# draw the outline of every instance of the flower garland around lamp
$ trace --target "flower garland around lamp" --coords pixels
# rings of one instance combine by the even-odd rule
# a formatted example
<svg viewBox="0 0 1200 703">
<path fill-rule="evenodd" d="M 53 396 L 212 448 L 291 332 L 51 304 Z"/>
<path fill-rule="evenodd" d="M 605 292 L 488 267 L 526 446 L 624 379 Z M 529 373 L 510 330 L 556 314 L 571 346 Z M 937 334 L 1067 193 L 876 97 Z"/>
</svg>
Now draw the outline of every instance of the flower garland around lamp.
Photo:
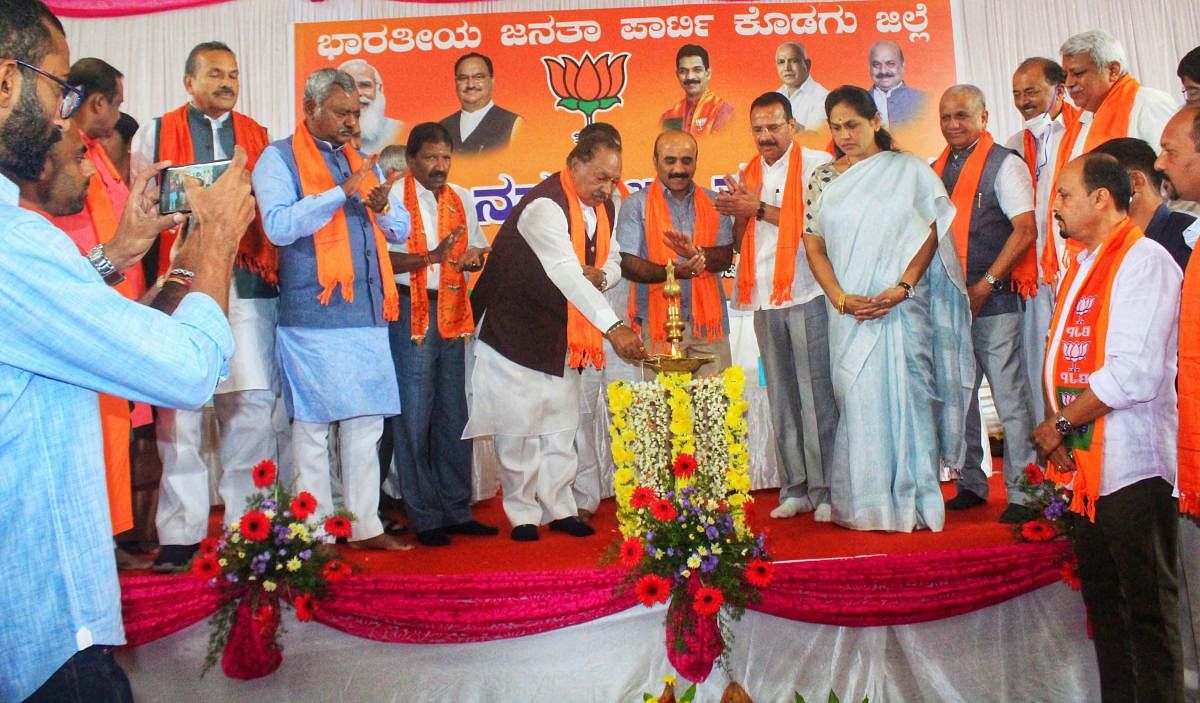
<svg viewBox="0 0 1200 703">
<path fill-rule="evenodd" d="M 283 652 L 278 642 L 281 603 L 291 604 L 299 621 L 311 621 L 328 584 L 340 581 L 351 573 L 350 567 L 340 560 L 325 545 L 336 538 L 350 536 L 353 515 L 341 509 L 322 519 L 316 520 L 317 501 L 308 491 L 294 494 L 279 483 L 275 464 L 267 459 L 251 469 L 254 485 L 261 490 L 247 499 L 247 507 L 239 521 L 226 526 L 220 538 L 205 538 L 191 564 L 191 573 L 220 591 L 222 605 L 212 618 L 208 650 L 202 676 L 220 659 L 222 669 L 230 678 L 249 679 L 265 676 L 279 667 Z"/>
<path fill-rule="evenodd" d="M 692 681 L 704 681 L 718 655 L 724 660 L 724 641 L 730 641 L 726 618 L 739 619 L 747 605 L 759 599 L 759 590 L 771 583 L 774 567 L 765 548 L 763 534 L 756 535 L 746 522 L 745 505 L 751 502 L 745 415 L 748 405 L 742 396 L 746 376 L 741 368 L 733 365 L 717 377 L 694 379 L 687 373 L 659 373 L 655 381 L 637 383 L 615 382 L 607 389 L 612 420 L 611 430 L 618 525 L 623 539 L 618 550 L 618 562 L 632 570 L 631 579 L 640 601 L 647 606 L 670 600 L 667 617 L 668 657 L 678 671 Z"/>
</svg>

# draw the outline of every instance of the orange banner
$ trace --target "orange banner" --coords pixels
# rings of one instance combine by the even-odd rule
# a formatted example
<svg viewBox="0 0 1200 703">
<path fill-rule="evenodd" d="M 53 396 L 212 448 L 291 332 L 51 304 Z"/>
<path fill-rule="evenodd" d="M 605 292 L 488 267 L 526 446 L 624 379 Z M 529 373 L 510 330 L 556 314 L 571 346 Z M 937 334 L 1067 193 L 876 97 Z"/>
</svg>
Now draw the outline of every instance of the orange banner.
<svg viewBox="0 0 1200 703">
<path fill-rule="evenodd" d="M 500 223 L 520 197 L 545 175 L 560 169 L 579 129 L 592 120 L 612 123 L 623 135 L 623 177 L 633 189 L 653 179 L 652 145 L 665 120 L 668 126 L 684 126 L 699 136 L 698 182 L 715 187 L 756 153 L 749 126 L 749 104 L 765 91 L 785 89 L 804 80 L 805 65 L 789 42 L 801 44 L 810 62 L 807 81 L 792 101 L 798 116 L 810 128 L 797 133 L 807 146 L 824 149 L 831 143 L 824 121 L 823 92 L 847 84 L 889 90 L 889 127 L 903 149 L 931 159 L 944 147 L 937 120 L 937 99 L 956 79 L 949 0 L 677 5 L 670 7 L 489 14 L 296 24 L 296 96 L 313 70 L 341 67 L 355 77 L 363 101 L 363 150 L 376 152 L 388 143 L 402 143 L 413 125 L 424 121 L 442 121 L 463 143 L 456 145 L 450 180 L 472 190 L 482 225 Z M 685 44 L 702 48 L 675 61 Z"/>
</svg>

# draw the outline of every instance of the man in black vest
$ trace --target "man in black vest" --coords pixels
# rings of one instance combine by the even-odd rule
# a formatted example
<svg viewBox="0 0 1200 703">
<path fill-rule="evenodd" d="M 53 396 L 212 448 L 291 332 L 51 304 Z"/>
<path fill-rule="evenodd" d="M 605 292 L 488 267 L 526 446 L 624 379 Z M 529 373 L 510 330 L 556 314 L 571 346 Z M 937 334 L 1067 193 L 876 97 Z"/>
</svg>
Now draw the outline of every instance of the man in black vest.
<svg viewBox="0 0 1200 703">
<path fill-rule="evenodd" d="M 494 77 L 492 60 L 484 55 L 473 52 L 459 57 L 454 66 L 455 85 L 456 93 L 462 109 L 439 121 L 451 134 L 453 150 L 460 154 L 477 154 L 508 146 L 522 120 L 517 114 L 500 107 L 493 102 Z"/>
<path fill-rule="evenodd" d="M 1020 492 L 1020 478 L 1026 465 L 1037 460 L 1030 436 L 1033 428 L 1032 403 L 1022 344 L 1023 299 L 1011 283 L 1010 275 L 1036 240 L 1032 179 L 1022 159 L 1009 150 L 993 143 L 986 153 L 974 154 L 986 132 L 987 113 L 983 94 L 973 85 L 959 85 L 948 88 L 941 99 L 939 109 L 941 130 L 950 148 L 941 177 L 956 204 L 963 202 L 962 193 L 955 194 L 956 188 L 972 188 L 969 209 L 960 207 L 955 216 L 957 226 L 967 217 L 966 277 L 973 317 L 972 334 L 977 366 L 975 388 L 966 422 L 967 454 L 957 486 L 957 495 L 945 504 L 951 510 L 968 508 L 985 503 L 989 488 L 981 467 L 985 454 L 982 442 L 978 392 L 982 377 L 986 374 L 1004 431 L 1004 473 L 1009 502 L 1000 520 L 1017 524 L 1035 517 L 1035 510 L 1024 505 L 1028 499 Z M 1032 285 L 1037 285 L 1034 269 Z"/>
<path fill-rule="evenodd" d="M 646 357 L 640 337 L 618 317 L 602 293 L 621 279 L 618 250 L 610 236 L 614 213 L 611 196 L 621 172 L 621 146 L 611 135 L 595 132 L 582 138 L 568 156 L 566 169 L 549 177 L 524 196 L 499 230 L 489 261 L 470 298 L 478 328 L 469 417 L 463 438 L 494 435 L 506 514 L 514 527 L 511 536 L 516 541 L 537 541 L 539 524 L 549 522 L 550 529 L 583 538 L 595 531 L 579 520 L 571 486 L 579 462 L 573 443 L 579 420 L 580 369 L 602 352 L 602 332 L 619 355 L 630 360 Z"/>
</svg>

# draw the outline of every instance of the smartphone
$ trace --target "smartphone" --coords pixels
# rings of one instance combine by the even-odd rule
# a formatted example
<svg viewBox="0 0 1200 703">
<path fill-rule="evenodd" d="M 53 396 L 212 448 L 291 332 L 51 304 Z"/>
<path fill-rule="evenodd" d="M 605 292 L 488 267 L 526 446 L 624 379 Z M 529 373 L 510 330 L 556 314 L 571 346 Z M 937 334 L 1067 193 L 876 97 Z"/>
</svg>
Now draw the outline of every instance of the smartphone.
<svg viewBox="0 0 1200 703">
<path fill-rule="evenodd" d="M 167 167 L 160 173 L 160 195 L 159 210 L 162 215 L 178 212 L 190 212 L 191 209 L 184 186 L 185 175 L 200 180 L 202 187 L 209 187 L 228 167 L 232 160 L 227 159 L 216 161 Z"/>
</svg>

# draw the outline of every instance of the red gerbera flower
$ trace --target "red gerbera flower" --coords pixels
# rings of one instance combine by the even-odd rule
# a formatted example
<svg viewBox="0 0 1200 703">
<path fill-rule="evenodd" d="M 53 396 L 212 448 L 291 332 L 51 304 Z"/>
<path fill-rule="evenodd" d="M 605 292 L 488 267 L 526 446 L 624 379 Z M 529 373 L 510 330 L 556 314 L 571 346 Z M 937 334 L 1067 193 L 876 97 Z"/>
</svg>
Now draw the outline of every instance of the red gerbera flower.
<svg viewBox="0 0 1200 703">
<path fill-rule="evenodd" d="M 336 515 L 327 519 L 324 524 L 325 531 L 330 535 L 337 538 L 350 537 L 352 530 L 352 523 L 345 517 Z"/>
<path fill-rule="evenodd" d="M 631 568 L 637 565 L 641 560 L 644 555 L 644 550 L 643 545 L 640 539 L 636 537 L 632 537 L 625 540 L 622 544 L 620 549 L 619 560 L 622 565 Z"/>
<path fill-rule="evenodd" d="M 220 566 L 216 557 L 209 555 L 199 555 L 191 562 L 191 573 L 198 578 L 206 581 L 220 575 Z"/>
<path fill-rule="evenodd" d="M 340 581 L 351 574 L 352 572 L 349 566 L 340 560 L 335 559 L 326 563 L 323 569 L 323 576 L 328 582 L 333 583 Z"/>
<path fill-rule="evenodd" d="M 290 510 L 294 517 L 299 520 L 306 520 L 315 510 L 317 506 L 317 502 L 314 496 L 310 493 L 306 491 L 302 491 L 293 499 L 290 505 Z"/>
<path fill-rule="evenodd" d="M 670 591 L 670 583 L 664 578 L 656 574 L 646 574 L 639 579 L 636 585 L 636 593 L 641 603 L 647 607 L 657 603 L 666 601 Z"/>
<path fill-rule="evenodd" d="M 1036 463 L 1029 463 L 1024 470 L 1024 474 L 1027 481 L 1032 485 L 1040 485 L 1045 480 L 1043 471 Z"/>
<path fill-rule="evenodd" d="M 747 565 L 745 572 L 745 578 L 748 583 L 758 588 L 764 588 L 770 584 L 774 577 L 774 564 L 769 561 L 758 559 L 751 559 Z"/>
<path fill-rule="evenodd" d="M 691 454 L 686 453 L 682 453 L 677 456 L 674 462 L 672 469 L 675 476 L 682 478 L 689 478 L 696 472 L 697 464 L 695 457 Z"/>
<path fill-rule="evenodd" d="M 669 500 L 661 499 L 651 503 L 650 509 L 651 513 L 655 519 L 665 522 L 673 521 L 677 517 L 677 512 L 673 504 Z"/>
<path fill-rule="evenodd" d="M 1077 563 L 1073 558 L 1063 564 L 1060 570 L 1060 575 L 1063 581 L 1073 590 L 1080 591 L 1082 586 L 1081 580 L 1077 568 Z"/>
<path fill-rule="evenodd" d="M 265 488 L 271 485 L 275 481 L 276 475 L 276 467 L 273 461 L 268 459 L 260 462 L 252 468 L 252 474 L 254 485 L 259 488 Z"/>
<path fill-rule="evenodd" d="M 293 602 L 297 619 L 301 621 L 311 621 L 317 609 L 317 603 L 315 598 L 311 594 L 305 593 L 296 596 Z"/>
<path fill-rule="evenodd" d="M 258 510 L 252 510 L 244 514 L 240 520 L 239 525 L 240 531 L 243 537 L 249 541 L 260 541 L 266 539 L 270 533 L 270 522 L 264 513 Z"/>
<path fill-rule="evenodd" d="M 205 538 L 201 540 L 198 549 L 198 554 L 205 556 L 215 556 L 219 550 L 219 544 L 217 538 Z"/>
<path fill-rule="evenodd" d="M 635 489 L 630 499 L 630 506 L 636 508 L 641 508 L 649 506 L 658 498 L 652 489 L 648 487 L 643 486 Z"/>
<path fill-rule="evenodd" d="M 722 606 L 724 601 L 723 593 L 719 589 L 711 587 L 700 587 L 696 592 L 693 604 L 693 608 L 697 614 L 704 616 L 708 616 L 716 614 Z"/>
<path fill-rule="evenodd" d="M 1044 520 L 1038 519 L 1026 522 L 1022 525 L 1020 533 L 1025 540 L 1031 542 L 1045 542 L 1054 539 L 1058 534 L 1056 529 Z"/>
</svg>

